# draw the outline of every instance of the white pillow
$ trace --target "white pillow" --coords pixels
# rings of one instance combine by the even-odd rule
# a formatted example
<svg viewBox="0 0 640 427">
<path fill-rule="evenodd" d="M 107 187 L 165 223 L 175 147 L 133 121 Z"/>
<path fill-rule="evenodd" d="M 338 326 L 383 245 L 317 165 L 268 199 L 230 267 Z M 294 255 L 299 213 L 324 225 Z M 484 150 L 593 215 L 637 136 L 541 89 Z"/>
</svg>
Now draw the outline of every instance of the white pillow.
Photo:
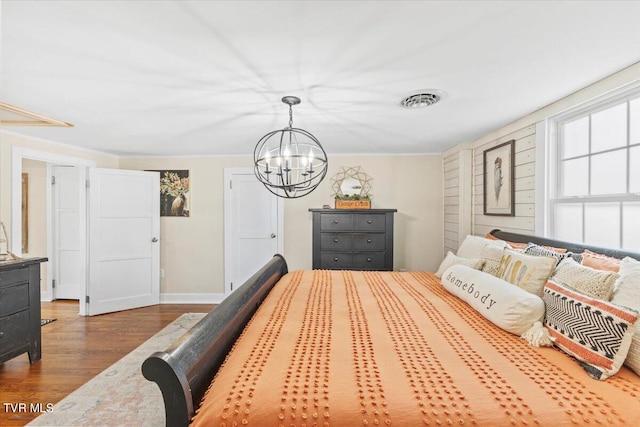
<svg viewBox="0 0 640 427">
<path fill-rule="evenodd" d="M 470 259 L 457 256 L 450 251 L 449 251 L 438 269 L 435 274 L 436 277 L 440 278 L 445 270 L 451 266 L 455 264 L 459 264 L 468 266 L 475 269 L 481 269 L 485 262 L 481 259 Z"/>
<path fill-rule="evenodd" d="M 614 288 L 614 286 L 619 277 L 617 273 L 607 270 L 599 270 L 579 264 L 571 258 L 562 261 L 554 273 L 553 279 L 573 289 L 596 298 L 606 301 L 610 301 Z"/>
<path fill-rule="evenodd" d="M 474 259 L 475 258 L 482 258 L 482 251 L 484 247 L 489 246 L 499 248 L 501 249 L 507 246 L 507 243 L 501 240 L 492 240 L 477 236 L 467 235 L 457 251 L 457 255 L 461 257 Z"/>
<path fill-rule="evenodd" d="M 542 297 L 545 284 L 556 266 L 557 259 L 553 257 L 527 255 L 510 249 L 505 249 L 500 264 L 500 268 L 497 277 L 505 280 L 539 297 Z"/>
<path fill-rule="evenodd" d="M 461 265 L 453 265 L 443 273 L 441 281 L 446 290 L 465 301 L 482 315 L 493 323 L 506 331 L 520 336 L 530 329 L 536 321 L 540 321 L 544 318 L 545 308 L 543 299 L 492 275 Z"/>
<path fill-rule="evenodd" d="M 484 266 L 482 267 L 482 271 L 486 272 L 492 275 L 497 277 L 500 270 L 500 264 L 504 249 L 492 246 L 485 246 L 481 251 L 482 258 L 485 262 Z"/>
<path fill-rule="evenodd" d="M 611 302 L 620 305 L 640 311 L 640 262 L 630 257 L 626 257 L 621 261 L 619 273 L 619 277 L 615 283 L 615 288 Z M 635 333 L 633 336 L 630 348 L 624 363 L 637 374 L 640 375 L 640 322 L 638 322 Z"/>
</svg>

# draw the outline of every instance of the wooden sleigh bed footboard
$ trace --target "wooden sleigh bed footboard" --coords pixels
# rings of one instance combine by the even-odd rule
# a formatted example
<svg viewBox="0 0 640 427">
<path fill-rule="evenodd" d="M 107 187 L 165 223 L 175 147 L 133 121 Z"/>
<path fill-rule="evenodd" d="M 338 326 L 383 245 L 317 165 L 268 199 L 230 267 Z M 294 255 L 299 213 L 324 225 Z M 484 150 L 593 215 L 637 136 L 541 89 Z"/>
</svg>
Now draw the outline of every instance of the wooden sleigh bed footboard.
<svg viewBox="0 0 640 427">
<path fill-rule="evenodd" d="M 269 292 L 282 276 L 288 272 L 286 261 L 281 255 L 275 255 L 270 261 L 179 339 L 164 351 L 155 352 L 145 360 L 142 366 L 142 372 L 145 378 L 158 384 L 163 396 L 167 426 L 187 426 L 212 379 L 246 325 Z"/>
</svg>

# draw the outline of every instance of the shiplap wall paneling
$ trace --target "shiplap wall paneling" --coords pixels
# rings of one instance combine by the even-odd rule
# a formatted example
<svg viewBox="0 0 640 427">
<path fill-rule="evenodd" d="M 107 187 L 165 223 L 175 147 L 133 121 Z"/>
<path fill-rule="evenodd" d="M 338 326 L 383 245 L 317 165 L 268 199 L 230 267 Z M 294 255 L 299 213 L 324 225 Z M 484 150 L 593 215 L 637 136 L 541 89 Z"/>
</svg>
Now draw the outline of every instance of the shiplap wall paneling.
<svg viewBox="0 0 640 427">
<path fill-rule="evenodd" d="M 445 153 L 443 157 L 444 183 L 444 237 L 443 256 L 449 251 L 456 252 L 465 236 L 471 233 L 472 204 L 472 184 L 473 180 L 472 171 L 473 152 L 471 148 L 459 148 L 454 152 Z"/>
<path fill-rule="evenodd" d="M 506 231 L 527 234 L 534 234 L 535 226 L 535 159 L 536 155 L 535 148 L 535 124 L 489 142 L 474 146 L 473 161 L 473 194 L 473 235 L 483 235 L 496 228 Z M 483 214 L 483 200 L 484 196 L 483 181 L 483 151 L 513 139 L 515 142 L 515 217 L 489 216 Z"/>
<path fill-rule="evenodd" d="M 457 252 L 459 236 L 458 234 L 459 226 L 460 205 L 459 190 L 460 184 L 459 167 L 460 153 L 456 152 L 443 158 L 444 183 L 444 245 L 443 256 L 449 251 Z"/>
</svg>

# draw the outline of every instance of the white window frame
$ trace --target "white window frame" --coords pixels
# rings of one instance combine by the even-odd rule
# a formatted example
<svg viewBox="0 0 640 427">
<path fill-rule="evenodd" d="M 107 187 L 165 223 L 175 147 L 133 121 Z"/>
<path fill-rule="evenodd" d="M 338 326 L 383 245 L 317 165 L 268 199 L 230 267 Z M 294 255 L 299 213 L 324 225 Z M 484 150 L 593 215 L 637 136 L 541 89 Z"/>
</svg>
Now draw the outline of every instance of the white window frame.
<svg viewBox="0 0 640 427">
<path fill-rule="evenodd" d="M 536 234 L 554 238 L 554 203 L 617 202 L 640 202 L 640 193 L 629 193 L 617 195 L 558 197 L 561 182 L 559 178 L 560 162 L 558 133 L 560 125 L 585 116 L 603 110 L 640 95 L 640 81 L 636 81 L 551 117 L 537 124 L 536 139 Z M 622 227 L 620 230 L 619 245 L 622 245 Z M 627 174 L 631 173 L 628 165 Z M 631 147 L 627 144 L 627 150 Z"/>
</svg>

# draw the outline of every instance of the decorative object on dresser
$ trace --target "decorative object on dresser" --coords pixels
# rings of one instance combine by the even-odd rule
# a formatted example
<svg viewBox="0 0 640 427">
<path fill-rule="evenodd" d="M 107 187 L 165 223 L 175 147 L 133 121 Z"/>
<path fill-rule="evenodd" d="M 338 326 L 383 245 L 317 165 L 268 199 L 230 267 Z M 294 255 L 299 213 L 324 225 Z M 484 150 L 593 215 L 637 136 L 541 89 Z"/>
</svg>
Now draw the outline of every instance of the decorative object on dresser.
<svg viewBox="0 0 640 427">
<path fill-rule="evenodd" d="M 271 192 L 277 196 L 285 198 L 296 198 L 304 196 L 313 191 L 325 177 L 328 163 L 326 153 L 317 138 L 309 132 L 303 129 L 293 127 L 293 121 L 292 106 L 300 104 L 300 98 L 293 96 L 284 96 L 281 101 L 289 106 L 289 126 L 283 129 L 272 131 L 262 137 L 258 142 L 254 150 L 254 172 L 258 180 Z"/>
<path fill-rule="evenodd" d="M 388 271 L 393 270 L 393 248 L 394 214 L 397 209 L 367 209 L 363 210 L 347 209 L 310 209 L 313 215 L 313 269 L 375 270 Z"/>
<path fill-rule="evenodd" d="M 363 169 L 359 167 L 344 167 L 335 175 L 331 179 L 333 192 L 332 196 L 334 196 L 336 209 L 371 209 L 371 193 L 370 195 L 372 177 L 365 173 Z"/>
<path fill-rule="evenodd" d="M 0 220 L 0 262 L 13 259 L 17 259 L 18 257 L 12 253 L 9 249 L 9 242 L 4 224 Z"/>
<path fill-rule="evenodd" d="M 486 150 L 483 153 L 483 160 L 484 172 L 483 183 L 484 215 L 507 216 L 515 216 L 515 140 L 512 140 Z"/>
<path fill-rule="evenodd" d="M 40 263 L 47 261 L 47 258 L 31 258 L 0 262 L 0 364 L 27 351 L 30 362 L 34 363 L 41 359 L 40 290 Z"/>
</svg>

